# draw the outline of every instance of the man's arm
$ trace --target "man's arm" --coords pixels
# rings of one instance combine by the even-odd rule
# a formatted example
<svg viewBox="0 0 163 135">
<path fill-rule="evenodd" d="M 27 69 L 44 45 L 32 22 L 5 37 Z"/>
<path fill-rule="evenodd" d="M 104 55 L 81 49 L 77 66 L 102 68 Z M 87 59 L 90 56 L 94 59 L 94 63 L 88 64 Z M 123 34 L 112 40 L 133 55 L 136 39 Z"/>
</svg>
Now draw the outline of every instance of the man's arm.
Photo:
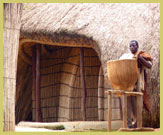
<svg viewBox="0 0 163 135">
<path fill-rule="evenodd" d="M 140 55 L 136 56 L 138 57 L 138 62 L 144 66 L 150 69 L 152 66 L 152 64 L 141 56 Z"/>
</svg>

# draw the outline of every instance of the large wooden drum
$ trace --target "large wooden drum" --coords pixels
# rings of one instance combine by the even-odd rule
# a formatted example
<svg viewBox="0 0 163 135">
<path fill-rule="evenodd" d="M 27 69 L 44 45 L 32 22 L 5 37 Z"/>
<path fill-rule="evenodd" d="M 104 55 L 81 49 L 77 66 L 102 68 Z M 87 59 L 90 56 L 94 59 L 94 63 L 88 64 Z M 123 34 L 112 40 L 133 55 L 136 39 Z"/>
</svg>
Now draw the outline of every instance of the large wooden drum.
<svg viewBox="0 0 163 135">
<path fill-rule="evenodd" d="M 137 80 L 138 76 L 138 71 L 137 60 L 133 59 L 125 59 L 121 60 L 116 60 L 108 61 L 107 64 L 107 72 L 109 80 L 111 84 L 114 89 L 118 90 L 133 91 L 133 89 Z"/>
</svg>

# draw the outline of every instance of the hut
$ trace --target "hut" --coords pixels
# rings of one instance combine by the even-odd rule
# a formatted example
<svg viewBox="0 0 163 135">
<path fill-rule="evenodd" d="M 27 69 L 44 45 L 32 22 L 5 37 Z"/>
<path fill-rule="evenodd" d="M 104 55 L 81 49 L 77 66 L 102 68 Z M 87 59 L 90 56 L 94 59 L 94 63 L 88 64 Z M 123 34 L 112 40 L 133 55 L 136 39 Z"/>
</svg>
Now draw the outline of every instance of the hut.
<svg viewBox="0 0 163 135">
<path fill-rule="evenodd" d="M 90 3 L 92 4 L 84 3 L 61 3 L 29 3 L 24 5 L 22 16 L 18 52 L 17 63 L 17 67 L 15 112 L 16 123 L 23 120 L 26 121 L 37 121 L 36 110 L 41 110 L 42 120 L 44 122 L 73 121 L 87 120 L 88 121 L 107 121 L 107 97 L 104 93 L 104 91 L 111 88 L 107 78 L 106 67 L 107 60 L 117 59 L 128 50 L 128 44 L 130 40 L 137 39 L 140 45 L 140 49 L 149 52 L 153 58 L 153 66 L 150 72 L 149 70 L 148 93 L 152 110 L 152 115 L 144 110 L 144 126 L 159 127 L 159 119 L 160 105 L 159 101 L 160 85 L 160 58 L 159 54 L 160 44 L 160 5 L 156 3 L 140 3 L 136 4 L 122 3 Z M 39 109 L 36 105 L 37 98 L 32 84 L 33 72 L 32 63 L 35 57 L 36 51 L 40 52 L 40 96 L 39 98 L 40 102 Z M 113 121 L 120 120 L 121 118 L 121 104 L 118 96 L 115 96 L 112 103 Z M 85 86 L 85 91 L 83 94 L 83 86 L 81 81 L 82 77 L 81 71 L 82 67 L 81 61 L 83 61 Z M 149 121 L 154 124 L 149 125 Z M 34 50 L 35 47 L 39 49 Z"/>
</svg>

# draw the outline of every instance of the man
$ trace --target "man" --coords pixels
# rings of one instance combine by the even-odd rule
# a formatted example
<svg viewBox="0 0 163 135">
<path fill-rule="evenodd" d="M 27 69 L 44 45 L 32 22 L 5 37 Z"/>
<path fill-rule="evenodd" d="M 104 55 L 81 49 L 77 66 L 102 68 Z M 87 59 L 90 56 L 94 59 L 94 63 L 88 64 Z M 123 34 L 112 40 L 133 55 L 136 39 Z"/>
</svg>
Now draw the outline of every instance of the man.
<svg viewBox="0 0 163 135">
<path fill-rule="evenodd" d="M 136 40 L 132 40 L 131 42 L 130 40 L 129 48 L 131 53 L 125 54 L 120 57 L 120 59 L 137 59 L 138 63 L 139 74 L 139 78 L 141 83 L 140 84 L 140 88 L 144 95 L 143 96 L 143 102 L 144 106 L 147 110 L 147 111 L 151 112 L 151 110 L 149 104 L 148 98 L 146 90 L 147 76 L 146 71 L 147 67 L 149 70 L 152 66 L 152 58 L 149 54 L 142 51 L 138 51 L 139 46 L 137 41 Z M 136 97 L 130 96 L 128 97 L 127 98 L 127 111 L 128 109 L 127 116 L 127 124 L 128 128 L 135 128 L 137 126 L 136 105 Z M 137 91 L 137 82 L 133 91 Z"/>
</svg>

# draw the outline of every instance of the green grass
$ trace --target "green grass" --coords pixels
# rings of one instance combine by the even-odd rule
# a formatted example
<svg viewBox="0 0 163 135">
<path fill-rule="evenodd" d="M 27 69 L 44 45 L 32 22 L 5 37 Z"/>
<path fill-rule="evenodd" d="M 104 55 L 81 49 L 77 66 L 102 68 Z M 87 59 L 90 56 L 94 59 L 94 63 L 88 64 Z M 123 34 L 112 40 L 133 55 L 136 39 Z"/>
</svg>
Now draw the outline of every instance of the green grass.
<svg viewBox="0 0 163 135">
<path fill-rule="evenodd" d="M 45 128 L 51 130 L 64 130 L 66 128 L 62 125 L 58 125 L 56 126 L 49 126 L 37 127 L 40 128 Z"/>
<path fill-rule="evenodd" d="M 106 129 L 94 130 L 96 129 L 91 129 L 87 131 L 90 132 L 108 132 L 108 130 Z M 111 132 L 114 132 L 118 130 L 116 130 L 111 130 Z"/>
<path fill-rule="evenodd" d="M 98 130 L 94 129 L 89 129 L 91 130 L 76 130 L 72 132 L 108 132 L 107 129 L 102 129 Z M 118 130 L 116 130 L 111 130 L 111 132 L 114 132 Z"/>
</svg>

